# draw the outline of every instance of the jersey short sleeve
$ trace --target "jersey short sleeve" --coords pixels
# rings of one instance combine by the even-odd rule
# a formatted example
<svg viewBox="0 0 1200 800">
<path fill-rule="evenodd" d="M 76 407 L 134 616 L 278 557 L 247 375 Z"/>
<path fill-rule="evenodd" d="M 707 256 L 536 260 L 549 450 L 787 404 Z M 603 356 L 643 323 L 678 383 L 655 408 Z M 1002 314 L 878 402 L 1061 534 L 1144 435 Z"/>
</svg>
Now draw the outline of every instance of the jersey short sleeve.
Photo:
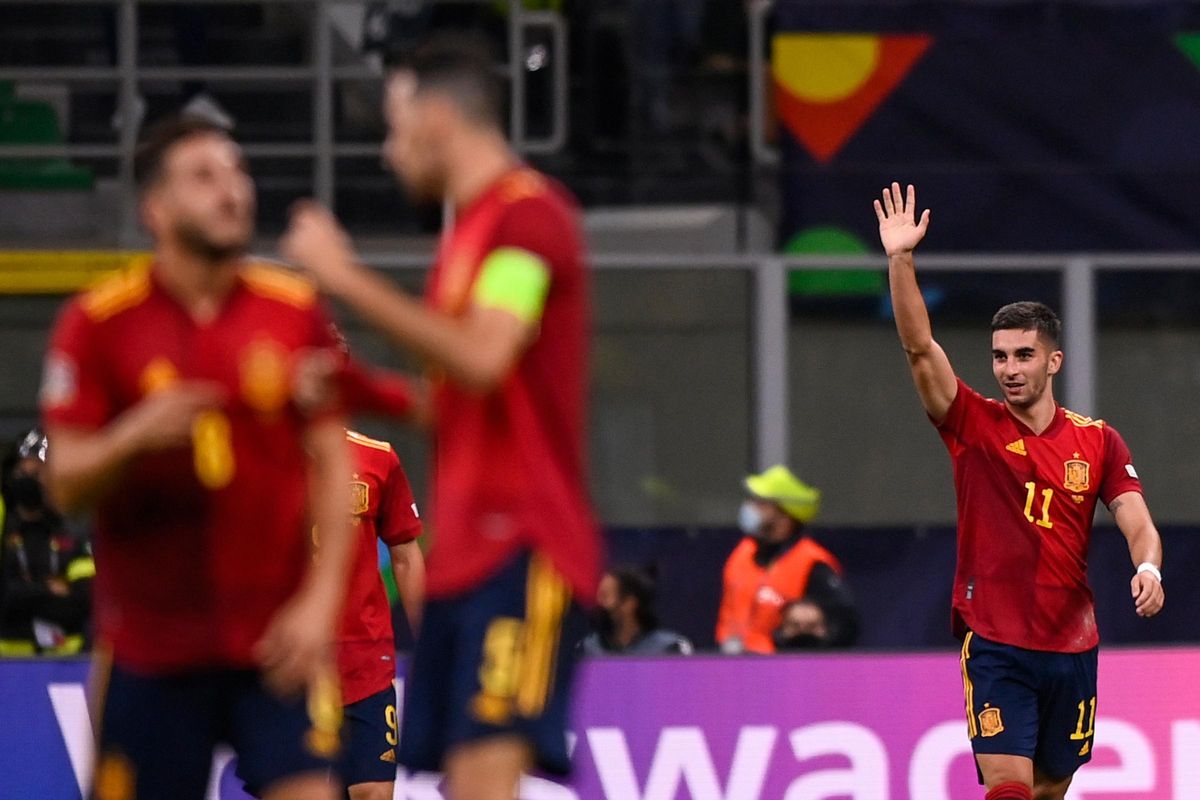
<svg viewBox="0 0 1200 800">
<path fill-rule="evenodd" d="M 958 377 L 956 395 L 944 419 L 939 423 L 934 423 L 946 444 L 953 449 L 954 445 L 968 443 L 973 436 L 980 412 L 986 408 L 988 401 L 966 384 L 962 379 Z"/>
<path fill-rule="evenodd" d="M 492 249 L 485 255 L 472 291 L 472 301 L 476 306 L 506 310 L 530 325 L 540 321 L 553 279 L 554 264 L 562 245 L 562 226 L 572 222 L 563 218 L 557 207 L 540 196 L 531 196 L 510 204 L 504 211 L 492 241 Z"/>
<path fill-rule="evenodd" d="M 398 457 L 393 450 L 390 454 L 390 465 L 382 490 L 377 523 L 377 535 L 387 546 L 392 547 L 412 541 L 420 535 L 422 528 L 418 509 L 409 482 Z"/>
<path fill-rule="evenodd" d="M 1103 430 L 1104 440 L 1104 471 L 1099 492 L 1101 501 L 1106 505 L 1123 493 L 1131 491 L 1142 492 L 1141 482 L 1133 465 L 1131 452 L 1120 434 L 1110 426 L 1106 425 Z"/>
<path fill-rule="evenodd" d="M 52 333 L 44 361 L 39 400 L 45 424 L 50 425 L 61 424 L 95 429 L 106 423 L 112 412 L 112 402 L 103 373 L 102 362 L 93 355 L 97 346 L 98 332 L 76 299 L 68 304 L 60 316 Z"/>
</svg>

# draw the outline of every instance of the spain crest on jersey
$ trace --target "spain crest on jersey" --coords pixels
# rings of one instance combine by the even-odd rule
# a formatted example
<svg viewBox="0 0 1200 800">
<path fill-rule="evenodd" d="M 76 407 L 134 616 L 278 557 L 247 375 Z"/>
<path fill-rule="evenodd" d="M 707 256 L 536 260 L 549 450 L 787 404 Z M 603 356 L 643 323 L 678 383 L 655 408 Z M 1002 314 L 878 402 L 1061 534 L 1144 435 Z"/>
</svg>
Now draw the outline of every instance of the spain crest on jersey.
<svg viewBox="0 0 1200 800">
<path fill-rule="evenodd" d="M 1077 493 L 1086 491 L 1090 486 L 1090 464 L 1080 459 L 1077 452 L 1075 458 L 1064 462 L 1064 488 L 1069 492 Z"/>
<path fill-rule="evenodd" d="M 360 515 L 366 513 L 369 508 L 369 485 L 365 482 L 359 480 L 355 480 L 350 482 L 351 511 L 353 515 Z"/>
<path fill-rule="evenodd" d="M 288 354 L 282 346 L 268 338 L 260 338 L 244 349 L 240 356 L 239 363 L 243 398 L 250 407 L 259 412 L 272 413 L 282 408 L 287 401 L 290 393 L 290 379 L 288 367 Z"/>
</svg>

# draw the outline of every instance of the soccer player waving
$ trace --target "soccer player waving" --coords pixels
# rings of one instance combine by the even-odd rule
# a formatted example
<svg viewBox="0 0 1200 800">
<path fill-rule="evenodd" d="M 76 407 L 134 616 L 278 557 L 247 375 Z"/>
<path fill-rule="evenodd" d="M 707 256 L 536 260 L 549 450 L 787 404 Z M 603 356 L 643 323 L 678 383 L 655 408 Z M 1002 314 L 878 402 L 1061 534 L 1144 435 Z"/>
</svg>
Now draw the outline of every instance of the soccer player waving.
<svg viewBox="0 0 1200 800">
<path fill-rule="evenodd" d="M 992 319 L 992 365 L 1004 402 L 984 398 L 957 377 L 944 351 L 932 337 L 930 321 L 916 280 L 913 251 L 926 234 L 931 212 L 916 216 L 915 187 L 893 184 L 874 205 L 885 250 L 897 328 L 923 406 L 939 432 L 952 458 L 957 501 L 958 555 L 952 603 L 954 630 L 962 639 L 962 668 L 970 739 L 987 800 L 1063 799 L 1075 771 L 1091 758 L 1096 710 L 1097 632 L 1093 596 L 1086 579 L 1086 556 L 1096 501 L 1106 504 L 1127 540 L 1135 571 L 1130 587 L 1136 614 L 1150 618 L 1163 608 L 1161 540 L 1149 514 L 1127 446 L 1111 425 L 1065 410 L 1054 401 L 1053 380 L 1064 362 L 1058 343 L 1061 323 L 1050 308 L 1031 301 L 1003 306 Z"/>
<path fill-rule="evenodd" d="M 584 481 L 584 407 L 588 334 L 588 283 L 577 211 L 563 188 L 521 163 L 505 142 L 500 120 L 500 91 L 491 61 L 465 43 L 451 42 L 427 44 L 387 80 L 385 157 L 412 193 L 433 200 L 449 199 L 457 209 L 456 223 L 443 240 L 423 304 L 410 298 L 376 275 L 361 268 L 345 234 L 329 212 L 313 206 L 298 208 L 282 247 L 287 255 L 313 272 L 323 288 L 430 365 L 433 408 L 424 410 L 414 391 L 414 415 L 433 419 L 435 462 L 426 609 L 406 688 L 399 760 L 414 770 L 445 768 L 452 800 L 512 800 L 522 770 L 535 765 L 561 774 L 570 765 L 564 732 L 576 640 L 583 637 L 575 601 L 592 602 L 598 579 L 599 543 Z"/>
</svg>

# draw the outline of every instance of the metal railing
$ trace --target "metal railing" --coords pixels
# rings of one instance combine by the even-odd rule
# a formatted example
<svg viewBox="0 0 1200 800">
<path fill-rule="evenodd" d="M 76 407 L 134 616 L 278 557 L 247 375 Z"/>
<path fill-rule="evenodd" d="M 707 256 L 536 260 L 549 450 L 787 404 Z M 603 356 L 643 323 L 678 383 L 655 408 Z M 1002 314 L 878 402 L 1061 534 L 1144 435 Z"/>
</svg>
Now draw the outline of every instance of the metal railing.
<svg viewBox="0 0 1200 800">
<path fill-rule="evenodd" d="M 791 447 L 788 342 L 790 317 L 787 273 L 792 270 L 886 270 L 886 260 L 881 256 L 822 256 L 722 255 L 709 257 L 688 255 L 596 255 L 591 261 L 598 270 L 735 270 L 750 273 L 754 284 L 752 316 L 753 325 L 754 453 L 757 467 L 792 461 Z M 934 254 L 917 256 L 919 273 L 952 272 L 1056 272 L 1061 282 L 1062 307 L 1058 309 L 1064 326 L 1063 350 L 1070 353 L 1071 368 L 1064 374 L 1064 404 L 1084 415 L 1096 414 L 1097 348 L 1096 282 L 1098 272 L 1118 270 L 1200 270 L 1200 253 L 1170 254 L 1027 254 Z M 380 269 L 412 269 L 428 266 L 427 258 L 405 253 L 378 252 L 365 255 L 366 262 Z"/>
<path fill-rule="evenodd" d="M 766 141 L 766 123 L 769 60 L 765 57 L 767 41 L 767 23 L 776 0 L 752 0 L 748 6 L 748 76 L 750 149 L 756 163 L 766 166 L 774 166 L 780 162 L 779 150 Z"/>
<path fill-rule="evenodd" d="M 0 0 L 0 6 L 25 4 L 106 5 L 116 6 L 116 67 L 0 67 L 0 81 L 31 81 L 76 84 L 117 84 L 119 127 L 118 141 L 112 144 L 0 145 L 0 158 L 116 158 L 121 189 L 120 242 L 128 246 L 138 239 L 133 186 L 133 158 L 138 132 L 137 99 L 140 85 L 147 81 L 192 80 L 290 85 L 311 83 L 313 102 L 311 143 L 252 143 L 242 147 L 248 156 L 314 160 L 313 196 L 333 208 L 336 189 L 336 157 L 367 157 L 379 154 L 379 144 L 338 142 L 335 133 L 334 94 L 337 81 L 381 79 L 382 71 L 367 64 L 343 66 L 334 65 L 335 28 L 331 16 L 332 6 L 364 4 L 370 0 L 252 0 L 259 5 L 306 3 L 314 7 L 311 22 L 311 64 L 290 66 L 143 67 L 138 64 L 138 5 L 169 5 L 183 0 L 153 0 L 153 4 L 129 0 Z M 552 11 L 527 11 L 520 0 L 508 0 L 509 61 L 503 68 L 511 85 L 510 138 L 518 153 L 549 153 L 559 151 L 567 141 L 569 118 L 567 31 L 562 15 Z M 529 138 L 525 125 L 527 102 L 525 45 L 528 31 L 541 28 L 549 31 L 554 51 L 549 59 L 554 75 L 551 130 L 545 138 Z M 210 5 L 239 3 L 243 0 L 188 0 Z M 436 0 L 440 2 L 477 3 L 487 0 Z"/>
</svg>

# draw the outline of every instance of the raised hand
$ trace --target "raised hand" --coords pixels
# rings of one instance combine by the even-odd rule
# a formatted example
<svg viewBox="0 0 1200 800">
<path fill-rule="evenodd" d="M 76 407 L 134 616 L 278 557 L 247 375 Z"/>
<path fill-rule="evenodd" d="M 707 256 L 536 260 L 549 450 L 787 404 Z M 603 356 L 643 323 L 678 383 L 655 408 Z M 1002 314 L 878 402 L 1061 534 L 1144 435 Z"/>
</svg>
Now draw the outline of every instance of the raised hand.
<svg viewBox="0 0 1200 800">
<path fill-rule="evenodd" d="M 289 227 L 280 242 L 279 249 L 285 258 L 306 271 L 322 289 L 335 295 L 348 276 L 356 270 L 357 258 L 351 240 L 332 212 L 313 201 L 302 201 L 293 205 Z"/>
<path fill-rule="evenodd" d="M 926 232 L 930 217 L 930 212 L 927 208 L 922 214 L 918 223 L 915 216 L 916 202 L 915 187 L 910 183 L 907 188 L 907 198 L 902 196 L 899 182 L 893 182 L 890 188 L 882 189 L 882 201 L 874 200 L 874 206 L 879 224 L 879 231 L 881 242 L 888 256 L 910 253 L 923 238 Z"/>
<path fill-rule="evenodd" d="M 302 590 L 278 611 L 254 649 L 267 685 L 280 697 L 295 696 L 319 676 L 332 657 L 336 613 L 331 604 L 322 600 L 314 590 Z"/>
<path fill-rule="evenodd" d="M 138 451 L 157 451 L 186 445 L 191 439 L 193 423 L 198 415 L 206 411 L 217 408 L 225 401 L 227 392 L 218 384 L 198 381 L 185 381 L 151 393 L 130 409 L 125 424 L 131 432 Z"/>
</svg>

